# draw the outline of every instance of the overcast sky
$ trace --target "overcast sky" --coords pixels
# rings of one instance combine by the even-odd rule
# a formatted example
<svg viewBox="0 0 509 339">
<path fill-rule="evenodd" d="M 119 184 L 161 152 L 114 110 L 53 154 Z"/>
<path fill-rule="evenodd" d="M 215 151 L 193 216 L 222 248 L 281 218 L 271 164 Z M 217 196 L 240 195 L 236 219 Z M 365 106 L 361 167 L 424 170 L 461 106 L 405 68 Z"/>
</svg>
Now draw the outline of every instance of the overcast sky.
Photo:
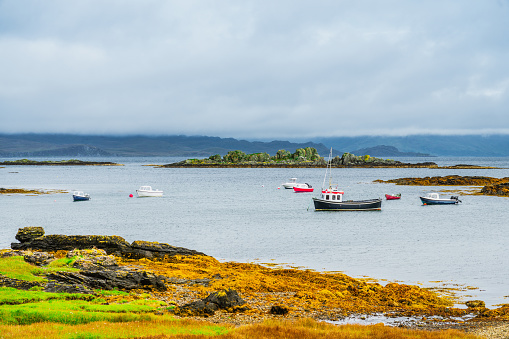
<svg viewBox="0 0 509 339">
<path fill-rule="evenodd" d="M 441 0 L 419 1 L 395 0 L 306 1 L 296 0 L 135 1 L 81 0 L 0 0 L 0 133 L 35 132 L 101 134 L 177 134 L 248 138 L 290 138 L 368 135 L 404 135 L 426 133 L 453 134 L 509 133 L 509 0 Z"/>
</svg>

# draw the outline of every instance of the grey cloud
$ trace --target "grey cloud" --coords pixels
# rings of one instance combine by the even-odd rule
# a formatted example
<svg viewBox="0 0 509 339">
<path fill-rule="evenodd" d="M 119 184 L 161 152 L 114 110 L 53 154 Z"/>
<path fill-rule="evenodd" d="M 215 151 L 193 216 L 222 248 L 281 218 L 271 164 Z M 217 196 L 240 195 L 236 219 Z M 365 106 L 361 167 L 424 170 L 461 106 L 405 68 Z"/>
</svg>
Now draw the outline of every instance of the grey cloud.
<svg viewBox="0 0 509 339">
<path fill-rule="evenodd" d="M 504 35 L 508 27 L 509 6 L 507 1 L 432 1 L 417 3 L 402 1 L 283 1 L 273 2 L 245 1 L 152 1 L 134 2 L 114 1 L 45 1 L 0 1 L 0 132 L 143 133 L 194 134 L 242 137 L 285 137 L 422 133 L 509 132 L 509 117 L 505 114 L 509 96 L 508 42 Z"/>
</svg>

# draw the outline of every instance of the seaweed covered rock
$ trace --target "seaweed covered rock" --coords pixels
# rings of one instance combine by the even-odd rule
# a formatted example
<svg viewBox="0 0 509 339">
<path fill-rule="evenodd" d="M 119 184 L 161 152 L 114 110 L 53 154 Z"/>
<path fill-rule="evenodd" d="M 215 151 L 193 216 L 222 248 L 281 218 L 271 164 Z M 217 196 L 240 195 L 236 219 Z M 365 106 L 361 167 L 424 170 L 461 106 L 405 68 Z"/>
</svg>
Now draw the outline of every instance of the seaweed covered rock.
<svg viewBox="0 0 509 339">
<path fill-rule="evenodd" d="M 29 263 L 39 266 L 45 266 L 49 264 L 50 262 L 55 260 L 55 256 L 46 252 L 39 252 L 35 251 L 37 252 L 28 252 L 28 253 L 24 255 L 24 260 Z"/>
<path fill-rule="evenodd" d="M 32 227 L 34 226 L 30 227 L 19 228 L 15 238 L 22 243 L 29 242 L 34 239 L 39 237 L 44 236 L 45 232 L 43 228 L 44 227 Z"/>
<path fill-rule="evenodd" d="M 509 183 L 500 183 L 502 184 L 489 185 L 485 186 L 481 189 L 481 193 L 486 195 L 505 196 L 509 196 Z"/>
<path fill-rule="evenodd" d="M 73 267 L 84 270 L 93 270 L 110 269 L 114 269 L 118 267 L 118 264 L 114 256 L 108 255 L 105 251 L 101 249 L 94 249 L 88 249 L 80 250 L 76 249 L 68 252 L 67 254 L 67 258 L 79 257 L 73 262 Z"/>
<path fill-rule="evenodd" d="M 246 303 L 239 295 L 236 290 L 231 289 L 214 292 L 212 293 L 204 299 L 186 304 L 175 311 L 176 315 L 187 316 L 206 316 L 213 315 L 216 310 L 222 309 L 231 312 L 241 312 L 247 310 L 247 306 L 241 307 Z"/>
<path fill-rule="evenodd" d="M 280 305 L 273 305 L 270 310 L 269 313 L 275 315 L 286 315 L 290 312 L 289 311 L 288 307 Z"/>
</svg>

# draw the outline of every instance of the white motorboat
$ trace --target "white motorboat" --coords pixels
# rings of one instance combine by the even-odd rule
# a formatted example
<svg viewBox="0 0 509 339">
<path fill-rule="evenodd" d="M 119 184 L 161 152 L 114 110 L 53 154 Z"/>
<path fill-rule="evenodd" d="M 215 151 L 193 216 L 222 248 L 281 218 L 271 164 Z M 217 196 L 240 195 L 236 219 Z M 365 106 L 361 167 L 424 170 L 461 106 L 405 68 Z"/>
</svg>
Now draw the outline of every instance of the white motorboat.
<svg viewBox="0 0 509 339">
<path fill-rule="evenodd" d="M 90 200 L 90 195 L 81 191 L 74 191 L 73 194 L 73 201 L 86 201 Z"/>
<path fill-rule="evenodd" d="M 293 189 L 293 188 L 297 183 L 297 178 L 290 178 L 288 182 L 282 184 L 282 186 L 286 189 Z"/>
<path fill-rule="evenodd" d="M 153 190 L 151 186 L 142 186 L 137 190 L 136 190 L 138 197 L 160 197 L 163 195 L 163 191 L 162 190 L 154 189 Z"/>
<path fill-rule="evenodd" d="M 423 205 L 434 205 L 453 204 L 457 204 L 461 202 L 461 201 L 458 196 L 452 196 L 449 198 L 440 198 L 439 194 L 437 193 L 429 193 L 429 194 L 423 197 L 423 196 L 420 197 L 421 201 L 422 201 Z"/>
</svg>

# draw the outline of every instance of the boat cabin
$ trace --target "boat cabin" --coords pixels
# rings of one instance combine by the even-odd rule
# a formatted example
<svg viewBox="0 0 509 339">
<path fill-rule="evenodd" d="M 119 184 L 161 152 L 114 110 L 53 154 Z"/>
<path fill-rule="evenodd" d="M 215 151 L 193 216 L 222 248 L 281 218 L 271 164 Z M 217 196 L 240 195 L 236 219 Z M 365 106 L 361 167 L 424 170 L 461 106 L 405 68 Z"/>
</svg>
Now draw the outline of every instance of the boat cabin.
<svg viewBox="0 0 509 339">
<path fill-rule="evenodd" d="M 432 199 L 439 199 L 439 194 L 437 193 L 430 193 L 425 197 Z"/>
<path fill-rule="evenodd" d="M 150 186 L 141 186 L 138 191 L 152 191 L 152 187 Z"/>
<path fill-rule="evenodd" d="M 341 202 L 343 201 L 343 197 L 344 191 L 340 191 L 336 189 L 330 188 L 321 191 L 321 199 L 323 200 L 335 202 Z"/>
</svg>

